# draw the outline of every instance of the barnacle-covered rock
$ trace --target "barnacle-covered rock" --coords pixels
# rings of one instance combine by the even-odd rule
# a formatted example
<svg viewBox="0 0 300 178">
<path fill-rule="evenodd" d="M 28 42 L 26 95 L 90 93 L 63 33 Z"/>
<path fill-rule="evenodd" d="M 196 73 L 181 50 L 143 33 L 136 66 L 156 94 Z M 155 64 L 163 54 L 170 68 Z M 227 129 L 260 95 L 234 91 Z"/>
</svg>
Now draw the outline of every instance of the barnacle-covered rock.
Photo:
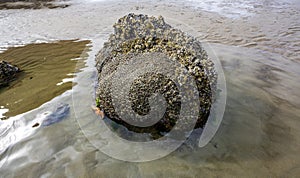
<svg viewBox="0 0 300 178">
<path fill-rule="evenodd" d="M 4 86 L 7 86 L 9 83 L 10 82 L 15 79 L 17 74 L 20 70 L 19 68 L 10 64 L 5 61 L 0 61 L 0 88 Z"/>
<path fill-rule="evenodd" d="M 165 22 L 161 15 L 157 18 L 144 15 L 129 14 L 119 19 L 114 26 L 114 32 L 96 57 L 97 65 L 99 86 L 97 90 L 97 99 L 98 107 L 103 110 L 108 117 L 116 122 L 125 126 L 130 130 L 138 132 L 167 132 L 171 130 L 179 117 L 182 99 L 178 87 L 174 82 L 158 72 L 148 72 L 141 76 L 131 76 L 136 78 L 130 88 L 130 93 L 118 93 L 118 97 L 124 95 L 128 95 L 131 102 L 131 108 L 140 115 L 147 115 L 151 109 L 149 105 L 149 97 L 154 93 L 160 93 L 164 98 L 167 104 L 166 111 L 162 118 L 154 125 L 147 127 L 139 127 L 131 125 L 122 119 L 116 111 L 112 98 L 112 83 L 114 75 L 120 65 L 125 63 L 130 60 L 148 60 L 149 56 L 158 57 L 165 57 L 182 65 L 194 79 L 199 95 L 199 114 L 195 127 L 204 127 L 209 115 L 212 99 L 212 93 L 215 87 L 217 76 L 215 72 L 213 63 L 208 58 L 207 54 L 201 46 L 201 43 L 194 38 L 177 29 L 175 29 Z M 188 84 L 185 76 L 175 76 L 182 78 L 180 85 Z M 141 66 L 134 66 L 136 71 L 143 70 Z M 124 78 L 120 80 L 127 80 L 125 76 Z"/>
</svg>

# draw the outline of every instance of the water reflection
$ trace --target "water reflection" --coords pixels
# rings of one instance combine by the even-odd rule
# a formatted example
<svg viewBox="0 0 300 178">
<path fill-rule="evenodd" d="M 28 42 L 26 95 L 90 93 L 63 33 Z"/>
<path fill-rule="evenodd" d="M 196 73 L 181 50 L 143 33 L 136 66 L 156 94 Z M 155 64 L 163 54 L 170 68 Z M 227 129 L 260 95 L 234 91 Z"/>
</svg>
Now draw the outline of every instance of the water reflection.
<svg viewBox="0 0 300 178">
<path fill-rule="evenodd" d="M 296 27 L 299 22 L 290 19 L 289 13 L 295 13 L 291 8 L 277 16 L 284 20 L 280 27 L 273 22 L 272 15 L 262 22 L 258 19 L 232 21 L 222 17 L 217 18 L 221 23 L 212 18 L 213 14 L 202 12 L 201 21 L 194 14 L 198 12 L 174 7 L 172 11 L 163 6 L 154 8 L 146 6 L 141 11 L 150 14 L 160 12 L 167 17 L 176 14 L 178 19 L 189 19 L 192 26 L 200 29 L 201 33 L 200 37 L 218 43 L 223 43 L 228 45 L 210 44 L 222 63 L 226 77 L 228 96 L 226 110 L 222 124 L 214 138 L 205 148 L 199 148 L 189 141 L 170 155 L 162 159 L 145 163 L 128 163 L 115 160 L 107 156 L 94 147 L 86 138 L 77 123 L 71 96 L 79 96 L 84 92 L 93 92 L 79 88 L 72 93 L 67 93 L 34 111 L 20 116 L 14 127 L 2 128 L 0 144 L 7 133 L 6 129 L 16 130 L 20 127 L 26 129 L 19 132 L 22 137 L 15 142 L 11 145 L 7 144 L 0 157 L 1 176 L 6 177 L 20 176 L 39 177 L 59 177 L 63 175 L 71 177 L 95 177 L 100 175 L 104 177 L 140 177 L 144 176 L 153 177 L 191 177 L 198 175 L 205 177 L 247 177 L 251 176 L 268 177 L 297 177 L 300 173 L 300 137 L 299 118 L 300 112 L 299 89 L 300 91 L 299 64 L 295 57 L 299 53 L 296 48 L 300 40 L 296 36 L 299 32 Z M 106 12 L 109 17 L 99 20 L 100 14 L 93 16 L 98 7 L 88 7 L 96 10 L 83 14 L 78 17 L 82 22 L 83 26 L 91 26 L 85 32 L 82 27 L 75 23 L 68 22 L 66 26 L 78 25 L 78 36 L 85 37 L 84 33 L 95 34 L 94 39 L 101 39 L 105 38 L 99 35 L 102 30 L 92 26 L 105 27 L 111 25 L 124 11 L 107 4 L 102 7 L 109 7 Z M 42 129 L 38 127 L 33 129 L 31 121 L 41 118 L 39 114 L 46 112 L 55 108 L 61 101 L 71 106 L 69 115 L 59 123 Z M 81 80 L 91 80 L 96 77 L 92 67 L 95 55 L 101 46 L 99 42 L 94 44 L 93 49 L 87 62 L 88 66 L 82 74 Z M 50 34 L 57 32 L 59 37 L 69 37 L 73 34 L 62 34 L 61 26 L 48 28 Z M 95 117 L 93 110 L 79 110 L 85 118 Z M 89 106 L 93 101 L 83 95 L 79 100 Z M 69 18 L 75 14 L 69 12 L 66 7 L 63 12 L 68 12 L 62 17 Z M 38 26 L 27 27 L 38 33 Z M 54 16 L 49 18 L 52 23 L 58 18 Z M 287 32 L 293 32 L 284 37 L 280 35 Z M 85 124 L 95 124 L 87 119 Z M 1 36 L 2 41 L 6 41 L 7 37 Z M 15 23 L 22 26 L 25 21 Z M 256 45 L 251 45 L 251 40 L 255 41 Z M 18 37 L 17 31 L 12 33 Z M 88 11 L 83 8 L 78 11 Z M 248 47 L 233 47 L 239 45 Z M 129 7 L 134 10 L 135 5 Z M 285 28 L 292 25 L 292 29 Z M 25 40 L 30 41 L 26 35 Z M 111 17 L 114 12 L 116 17 Z M 29 17 L 33 15 L 27 12 Z M 183 12 L 183 16 L 177 15 Z M 254 21 L 260 21 L 256 25 Z M 43 26 L 45 21 L 40 22 Z M 263 37 L 258 36 L 263 33 Z M 27 135 L 23 133 L 31 133 Z"/>
</svg>

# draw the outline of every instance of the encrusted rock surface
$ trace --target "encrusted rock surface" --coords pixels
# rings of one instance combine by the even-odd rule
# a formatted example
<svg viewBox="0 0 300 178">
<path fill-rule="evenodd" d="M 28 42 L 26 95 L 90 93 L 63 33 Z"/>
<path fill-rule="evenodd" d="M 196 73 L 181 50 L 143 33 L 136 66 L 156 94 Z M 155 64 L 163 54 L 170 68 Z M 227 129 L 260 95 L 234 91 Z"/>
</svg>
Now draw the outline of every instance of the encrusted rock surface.
<svg viewBox="0 0 300 178">
<path fill-rule="evenodd" d="M 0 10 L 7 9 L 40 9 L 47 8 L 51 9 L 58 8 L 65 8 L 69 6 L 69 4 L 65 4 L 65 1 L 51 0 L 0 0 Z"/>
<path fill-rule="evenodd" d="M 5 61 L 0 61 L 0 88 L 8 85 L 9 83 L 10 82 L 15 79 L 17 74 L 20 70 L 19 68 L 10 64 Z"/>
<path fill-rule="evenodd" d="M 175 124 L 180 114 L 181 98 L 179 90 L 174 82 L 159 73 L 147 73 L 142 76 L 133 76 L 136 78 L 130 89 L 130 93 L 118 93 L 119 96 L 128 95 L 131 102 L 131 108 L 140 115 L 146 115 L 151 110 L 149 106 L 149 97 L 154 93 L 159 93 L 163 95 L 167 103 L 166 112 L 160 120 L 154 125 L 147 127 L 139 127 L 133 126 L 124 121 L 116 112 L 112 100 L 111 92 L 113 86 L 111 82 L 118 67 L 125 62 L 136 58 L 137 55 L 139 59 L 147 60 L 148 57 L 143 58 L 143 55 L 147 56 L 152 55 L 155 57 L 161 54 L 173 61 L 179 62 L 188 72 L 193 78 L 196 84 L 199 95 L 199 102 L 200 106 L 198 119 L 196 123 L 196 127 L 203 127 L 207 120 L 209 114 L 212 101 L 212 88 L 215 88 L 217 76 L 212 61 L 208 58 L 207 54 L 201 46 L 201 43 L 194 38 L 177 29 L 172 28 L 169 24 L 167 24 L 161 16 L 157 18 L 144 15 L 129 14 L 121 18 L 114 26 L 115 33 L 110 36 L 109 40 L 105 43 L 103 48 L 96 57 L 97 65 L 99 86 L 97 92 L 98 107 L 103 110 L 108 117 L 116 122 L 125 126 L 130 130 L 138 132 L 163 132 L 170 131 Z M 134 66 L 137 72 L 142 66 Z M 180 78 L 185 76 L 176 76 Z"/>
</svg>

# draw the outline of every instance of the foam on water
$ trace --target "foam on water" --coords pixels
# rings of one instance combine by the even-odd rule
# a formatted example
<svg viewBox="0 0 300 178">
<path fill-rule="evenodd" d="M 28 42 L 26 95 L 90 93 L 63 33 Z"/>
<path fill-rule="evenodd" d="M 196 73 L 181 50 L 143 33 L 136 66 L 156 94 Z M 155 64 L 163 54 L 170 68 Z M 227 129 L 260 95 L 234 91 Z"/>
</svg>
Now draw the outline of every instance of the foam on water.
<svg viewBox="0 0 300 178">
<path fill-rule="evenodd" d="M 0 111 L 0 119 L 4 117 L 4 114 L 8 112 L 9 110 L 10 109 L 5 109 L 4 106 L 1 106 Z"/>
<path fill-rule="evenodd" d="M 271 10 L 274 8 L 280 7 L 281 8 L 285 6 L 290 3 L 289 1 L 285 0 L 267 1 L 249 0 L 186 0 L 191 3 L 192 3 L 195 7 L 205 11 L 216 12 L 226 17 L 232 18 L 236 18 L 247 17 L 252 16 L 256 14 L 257 10 L 260 10 L 264 8 L 268 8 Z"/>
<path fill-rule="evenodd" d="M 69 82 L 73 82 L 74 78 L 66 78 L 62 80 L 63 81 L 56 84 L 58 86 L 59 86 L 65 83 Z"/>
</svg>

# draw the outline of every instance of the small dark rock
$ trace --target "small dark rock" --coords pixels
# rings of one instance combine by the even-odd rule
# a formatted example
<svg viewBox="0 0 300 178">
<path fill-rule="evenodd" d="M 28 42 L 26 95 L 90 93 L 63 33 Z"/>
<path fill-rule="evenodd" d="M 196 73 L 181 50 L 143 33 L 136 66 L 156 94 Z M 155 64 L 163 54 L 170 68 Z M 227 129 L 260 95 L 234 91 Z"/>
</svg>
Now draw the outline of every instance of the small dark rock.
<svg viewBox="0 0 300 178">
<path fill-rule="evenodd" d="M 21 72 L 19 71 L 21 70 L 17 67 L 12 65 L 5 61 L 0 61 L 0 88 L 6 86 L 17 77 L 17 73 Z"/>
<path fill-rule="evenodd" d="M 218 148 L 218 144 L 216 143 L 212 145 L 217 149 Z"/>
<path fill-rule="evenodd" d="M 34 128 L 39 126 L 41 124 L 37 123 L 32 126 Z"/>
</svg>

